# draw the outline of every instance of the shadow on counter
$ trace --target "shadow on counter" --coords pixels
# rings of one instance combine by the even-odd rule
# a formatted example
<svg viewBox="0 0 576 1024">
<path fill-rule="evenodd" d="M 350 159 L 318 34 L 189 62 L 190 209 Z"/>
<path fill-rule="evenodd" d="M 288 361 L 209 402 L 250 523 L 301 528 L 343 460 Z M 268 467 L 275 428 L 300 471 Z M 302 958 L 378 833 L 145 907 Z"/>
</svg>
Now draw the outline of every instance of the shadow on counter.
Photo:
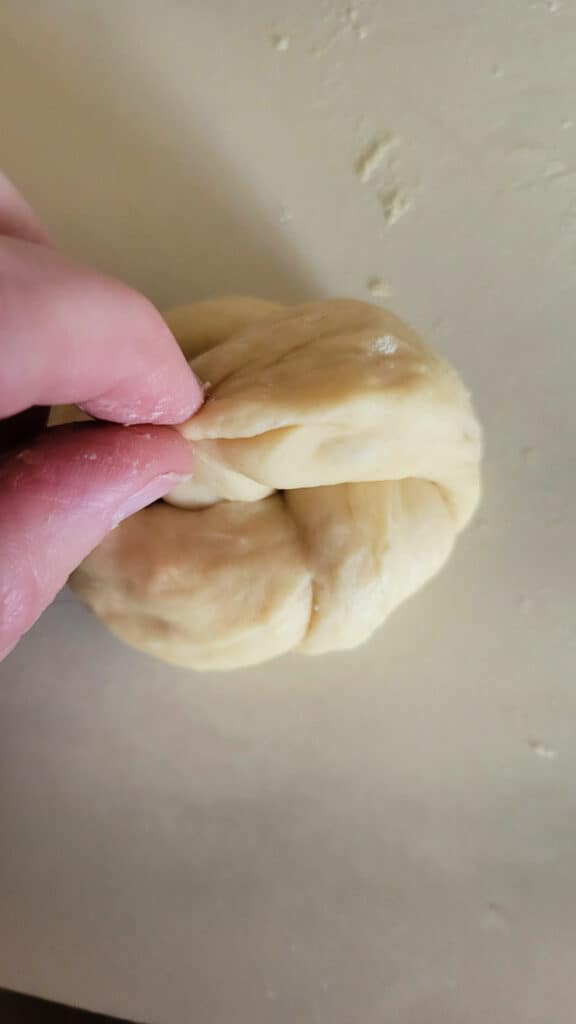
<svg viewBox="0 0 576 1024">
<path fill-rule="evenodd" d="M 216 124 L 196 110 L 195 98 L 172 91 L 168 96 L 161 72 L 164 54 L 158 53 L 158 66 L 144 66 L 137 52 L 137 34 L 128 38 L 119 24 L 114 32 L 97 11 L 71 11 L 66 19 L 54 8 L 35 9 L 33 18 L 26 5 L 4 5 L 0 13 L 0 83 L 3 167 L 38 210 L 59 245 L 73 255 L 132 284 L 161 306 L 195 300 L 211 294 L 238 293 L 256 294 L 286 302 L 306 300 L 314 295 L 314 281 L 280 227 L 264 210 L 249 182 L 241 180 L 222 144 L 227 126 Z"/>
<path fill-rule="evenodd" d="M 0 989 L 0 1019 L 8 1021 L 12 1024 L 129 1024 L 118 1018 L 114 1018 L 93 1013 L 9 991 Z"/>
</svg>

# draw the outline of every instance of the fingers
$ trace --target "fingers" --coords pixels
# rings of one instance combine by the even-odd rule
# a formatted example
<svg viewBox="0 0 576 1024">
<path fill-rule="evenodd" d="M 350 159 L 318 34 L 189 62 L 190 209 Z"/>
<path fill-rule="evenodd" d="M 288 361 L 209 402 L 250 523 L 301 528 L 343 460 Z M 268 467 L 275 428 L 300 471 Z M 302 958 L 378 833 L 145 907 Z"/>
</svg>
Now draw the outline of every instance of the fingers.
<svg viewBox="0 0 576 1024">
<path fill-rule="evenodd" d="M 18 240 L 1 238 L 0 249 L 0 417 L 8 417 L 30 406 L 71 403 L 80 404 L 95 417 L 125 423 L 178 423 L 188 418 L 202 404 L 202 390 L 161 316 L 146 299 L 123 284 L 73 264 L 52 249 Z"/>
<path fill-rule="evenodd" d="M 165 427 L 126 427 L 87 423 L 51 429 L 30 447 L 0 462 L 0 658 L 8 653 L 64 584 L 69 574 L 119 521 L 160 497 L 192 472 L 192 457 L 190 447 L 177 432 Z"/>
<path fill-rule="evenodd" d="M 36 437 L 46 420 L 47 405 L 77 403 L 95 417 L 123 424 L 176 424 L 190 417 L 202 403 L 202 390 L 160 315 L 146 299 L 122 284 L 71 263 L 50 248 L 48 236 L 30 208 L 7 179 L 0 175 L 0 420 L 0 453 L 10 451 L 0 461 L 0 658 L 9 652 L 62 586 L 70 573 L 119 521 L 158 498 L 191 474 L 191 449 L 177 432 L 161 426 L 133 427 L 87 424 L 58 428 Z"/>
<path fill-rule="evenodd" d="M 7 177 L 0 172 L 0 234 L 11 237 L 42 244 L 49 244 L 49 236 L 31 208 Z"/>
</svg>

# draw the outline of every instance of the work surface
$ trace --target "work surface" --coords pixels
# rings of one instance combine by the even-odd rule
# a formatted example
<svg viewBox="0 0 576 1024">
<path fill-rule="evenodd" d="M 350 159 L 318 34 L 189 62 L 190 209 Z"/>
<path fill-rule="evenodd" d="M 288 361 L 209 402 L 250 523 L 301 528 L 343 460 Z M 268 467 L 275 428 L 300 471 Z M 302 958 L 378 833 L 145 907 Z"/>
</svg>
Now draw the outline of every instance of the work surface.
<svg viewBox="0 0 576 1024">
<path fill-rule="evenodd" d="M 576 8 L 569 0 L 421 0 L 343 5 L 304 2 L 55 2 L 45 5 L 0 3 L 0 131 L 3 161 L 67 251 L 129 280 L 163 305 L 221 292 L 248 292 L 288 301 L 340 293 L 387 303 L 455 362 L 472 389 L 487 437 L 484 506 L 447 570 L 359 653 L 319 659 L 290 658 L 239 674 L 200 676 L 169 668 L 123 648 L 65 591 L 0 670 L 0 985 L 155 1024 L 382 1024 L 570 1024 L 576 998 L 576 698 L 574 611 L 576 176 L 574 49 Z"/>
</svg>

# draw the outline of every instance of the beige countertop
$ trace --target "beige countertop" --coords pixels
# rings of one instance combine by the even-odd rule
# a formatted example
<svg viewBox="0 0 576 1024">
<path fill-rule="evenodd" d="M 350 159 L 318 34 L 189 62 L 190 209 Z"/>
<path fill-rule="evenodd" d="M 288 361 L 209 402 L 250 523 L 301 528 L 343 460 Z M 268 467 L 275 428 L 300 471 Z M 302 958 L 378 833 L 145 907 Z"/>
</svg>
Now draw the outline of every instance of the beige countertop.
<svg viewBox="0 0 576 1024">
<path fill-rule="evenodd" d="M 62 247 L 140 287 L 160 305 L 233 290 L 290 300 L 338 293 L 370 299 L 369 281 L 382 278 L 391 305 L 462 369 L 487 430 L 484 506 L 443 575 L 397 614 L 371 644 L 355 654 L 318 659 L 290 658 L 234 675 L 189 675 L 124 649 L 66 592 L 0 669 L 0 984 L 156 1024 L 486 1024 L 572 1024 L 576 992 L 576 704 L 574 609 L 576 177 L 575 0 L 388 0 L 379 3 L 141 0 L 0 4 L 0 160 L 38 208 Z M 386 149 L 370 177 L 362 158 L 380 140 Z"/>
</svg>

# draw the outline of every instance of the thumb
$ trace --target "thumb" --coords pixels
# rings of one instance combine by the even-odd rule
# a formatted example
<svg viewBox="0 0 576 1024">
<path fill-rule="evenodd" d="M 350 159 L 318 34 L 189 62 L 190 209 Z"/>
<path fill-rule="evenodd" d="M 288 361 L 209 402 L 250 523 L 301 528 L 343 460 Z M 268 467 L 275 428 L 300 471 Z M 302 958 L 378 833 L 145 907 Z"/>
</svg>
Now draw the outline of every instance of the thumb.
<svg viewBox="0 0 576 1024">
<path fill-rule="evenodd" d="M 85 423 L 50 429 L 31 446 L 0 461 L 0 659 L 10 652 L 21 636 L 36 620 L 66 581 L 70 573 L 118 522 L 162 496 L 192 473 L 191 447 L 171 427 L 125 426 Z"/>
</svg>

